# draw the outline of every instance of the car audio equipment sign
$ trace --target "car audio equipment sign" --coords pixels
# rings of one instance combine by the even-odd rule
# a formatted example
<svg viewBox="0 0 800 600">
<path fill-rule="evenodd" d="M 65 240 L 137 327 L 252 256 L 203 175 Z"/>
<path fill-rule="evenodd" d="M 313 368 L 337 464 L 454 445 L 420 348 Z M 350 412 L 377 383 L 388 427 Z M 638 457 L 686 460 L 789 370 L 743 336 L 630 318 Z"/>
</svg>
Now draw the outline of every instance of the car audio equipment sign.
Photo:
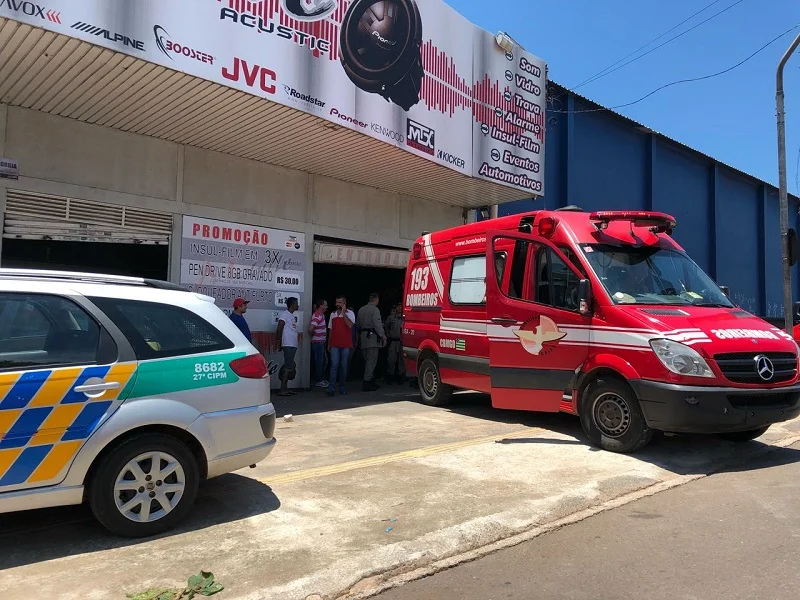
<svg viewBox="0 0 800 600">
<path fill-rule="evenodd" d="M 462 173 L 524 190 L 534 196 L 543 194 L 546 68 L 543 61 L 517 48 L 508 53 L 498 46 L 493 35 L 473 25 L 441 0 L 169 0 L 142 0 L 110 3 L 106 0 L 48 0 L 46 5 L 10 0 L 0 0 L 0 16 L 22 21 L 234 88 L 317 116 Z"/>
</svg>

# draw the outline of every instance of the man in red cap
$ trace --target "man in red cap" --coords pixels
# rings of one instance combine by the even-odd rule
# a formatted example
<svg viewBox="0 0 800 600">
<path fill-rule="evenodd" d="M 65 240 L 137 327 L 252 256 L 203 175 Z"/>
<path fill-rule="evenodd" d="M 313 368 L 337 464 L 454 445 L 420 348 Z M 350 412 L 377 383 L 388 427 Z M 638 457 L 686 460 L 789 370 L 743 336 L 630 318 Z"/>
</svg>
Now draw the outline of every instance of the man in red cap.
<svg viewBox="0 0 800 600">
<path fill-rule="evenodd" d="M 243 315 L 247 310 L 249 301 L 245 300 L 242 298 L 236 298 L 233 303 L 233 312 L 231 313 L 230 318 L 233 322 L 241 331 L 250 342 L 252 342 L 252 336 L 248 325 Z"/>
</svg>

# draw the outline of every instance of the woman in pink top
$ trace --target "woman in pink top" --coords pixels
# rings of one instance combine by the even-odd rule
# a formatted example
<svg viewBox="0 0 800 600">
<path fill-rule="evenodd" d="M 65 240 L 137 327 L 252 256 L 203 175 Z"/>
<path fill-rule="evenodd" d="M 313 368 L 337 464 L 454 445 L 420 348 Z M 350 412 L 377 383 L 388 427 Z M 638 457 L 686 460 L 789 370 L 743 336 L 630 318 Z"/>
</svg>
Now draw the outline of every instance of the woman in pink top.
<svg viewBox="0 0 800 600">
<path fill-rule="evenodd" d="M 326 300 L 319 300 L 309 324 L 309 333 L 311 336 L 312 357 L 314 366 L 314 374 L 313 378 L 314 384 L 318 387 L 328 387 L 328 382 L 324 377 L 324 368 L 327 338 L 326 313 L 328 306 Z"/>
</svg>

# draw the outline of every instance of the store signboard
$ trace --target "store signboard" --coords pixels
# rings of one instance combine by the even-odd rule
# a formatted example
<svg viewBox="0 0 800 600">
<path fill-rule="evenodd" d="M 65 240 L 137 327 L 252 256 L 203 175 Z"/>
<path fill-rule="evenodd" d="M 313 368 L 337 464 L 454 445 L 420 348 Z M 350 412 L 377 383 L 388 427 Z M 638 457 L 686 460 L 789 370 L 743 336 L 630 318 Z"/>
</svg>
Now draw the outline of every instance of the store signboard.
<svg viewBox="0 0 800 600">
<path fill-rule="evenodd" d="M 180 283 L 189 287 L 192 291 L 213 297 L 217 305 L 228 315 L 233 311 L 233 301 L 240 297 L 250 302 L 245 317 L 253 335 L 254 344 L 265 356 L 270 364 L 270 371 L 274 376 L 282 362 L 282 356 L 278 353 L 276 333 L 279 315 L 285 310 L 287 297 L 296 297 L 302 306 L 306 267 L 305 246 L 305 234 L 231 222 L 184 216 L 182 227 Z M 303 311 L 295 311 L 299 331 L 303 331 Z M 295 384 L 300 385 L 297 377 Z"/>
<path fill-rule="evenodd" d="M 394 268 L 405 269 L 408 263 L 410 255 L 409 251 L 401 250 L 345 245 L 322 242 L 314 242 L 314 263 L 322 263 L 339 264 L 370 267 Z"/>
<path fill-rule="evenodd" d="M 0 179 L 7 179 L 18 180 L 19 176 L 19 170 L 17 161 L 9 158 L 0 158 Z"/>
<path fill-rule="evenodd" d="M 83 40 L 277 102 L 359 132 L 459 172 L 524 190 L 534 196 L 543 194 L 544 154 L 545 62 L 517 48 L 510 54 L 500 48 L 492 34 L 475 26 L 441 0 L 142 0 L 111 3 L 107 0 L 48 0 L 47 11 L 27 10 L 28 2 L 0 2 L 1 15 Z"/>
</svg>

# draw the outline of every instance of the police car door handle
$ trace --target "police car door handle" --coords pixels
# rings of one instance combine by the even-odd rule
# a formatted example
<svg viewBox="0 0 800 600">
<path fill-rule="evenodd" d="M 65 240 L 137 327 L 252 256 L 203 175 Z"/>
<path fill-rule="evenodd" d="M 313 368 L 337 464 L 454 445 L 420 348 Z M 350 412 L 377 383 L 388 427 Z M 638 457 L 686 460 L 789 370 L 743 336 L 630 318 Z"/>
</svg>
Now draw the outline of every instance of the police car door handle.
<svg viewBox="0 0 800 600">
<path fill-rule="evenodd" d="M 492 323 L 499 324 L 505 326 L 511 326 L 517 324 L 517 320 L 509 317 L 494 317 L 491 319 Z"/>
<path fill-rule="evenodd" d="M 76 386 L 74 389 L 75 392 L 80 393 L 92 394 L 120 388 L 120 382 L 102 382 L 104 383 L 99 383 Z"/>
</svg>

